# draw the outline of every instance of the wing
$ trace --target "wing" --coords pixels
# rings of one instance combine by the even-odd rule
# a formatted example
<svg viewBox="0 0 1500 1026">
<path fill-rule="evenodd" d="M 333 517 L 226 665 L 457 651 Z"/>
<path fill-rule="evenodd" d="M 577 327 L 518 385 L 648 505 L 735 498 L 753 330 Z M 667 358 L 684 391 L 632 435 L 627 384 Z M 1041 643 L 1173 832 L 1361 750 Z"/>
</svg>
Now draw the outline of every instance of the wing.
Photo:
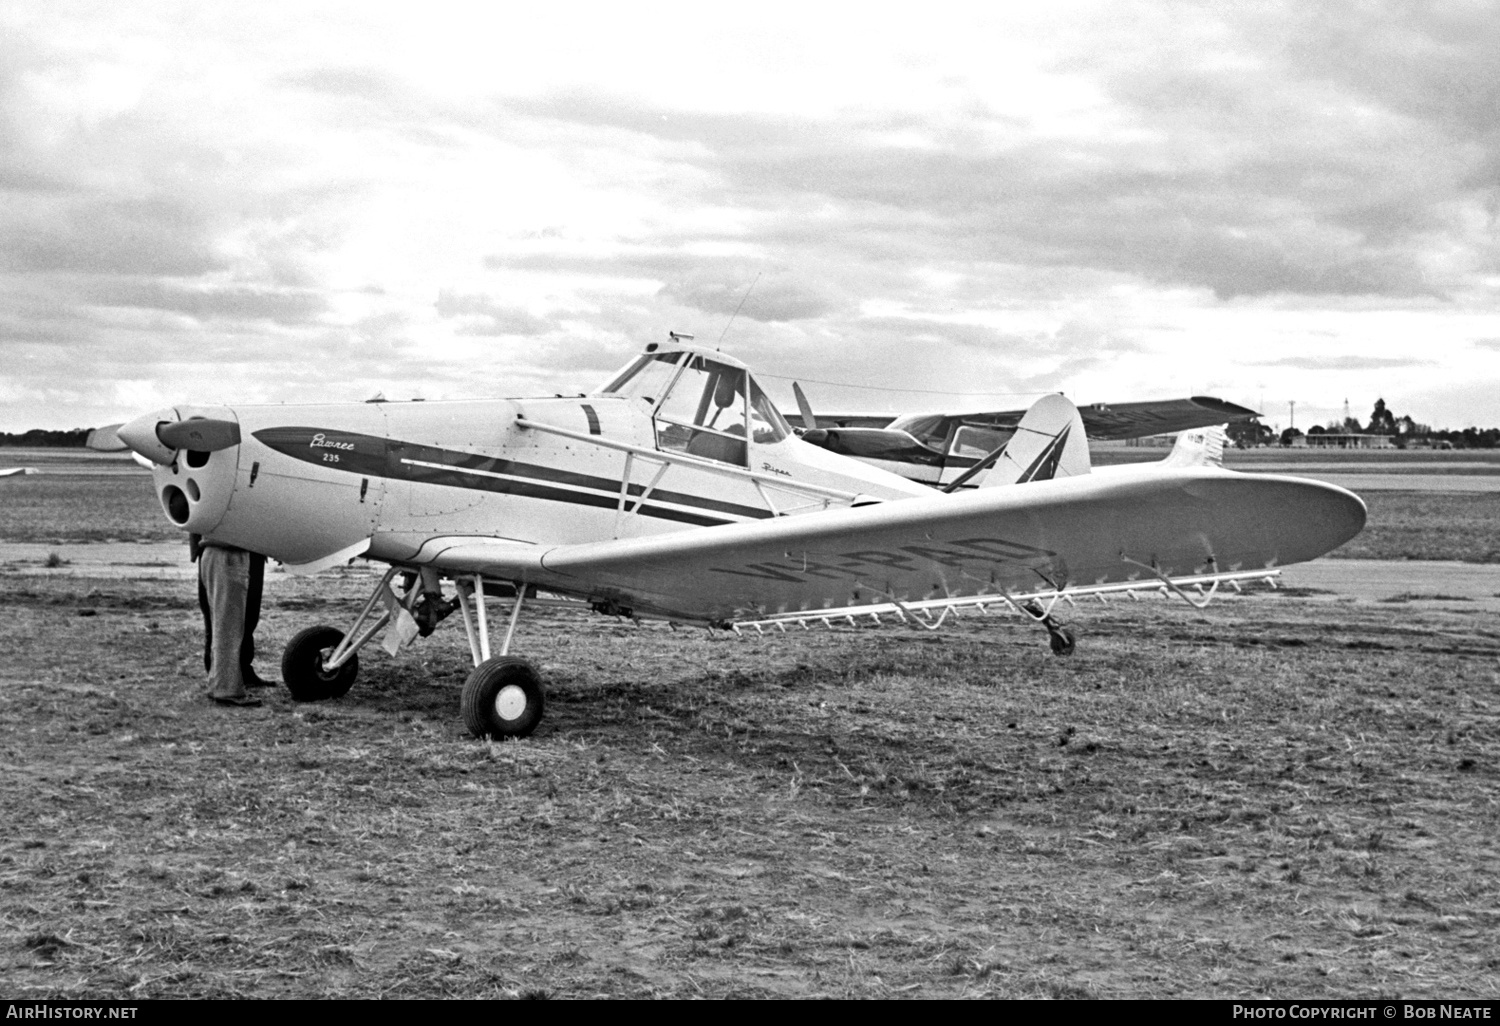
<svg viewBox="0 0 1500 1026">
<path fill-rule="evenodd" d="M 1049 480 L 1020 486 L 891 501 L 869 506 L 629 539 L 545 548 L 483 539 L 436 539 L 418 557 L 441 570 L 509 578 L 592 601 L 613 610 L 695 622 L 725 622 L 824 609 L 1122 582 L 1159 573 L 1178 574 L 1255 569 L 1316 558 L 1357 534 L 1365 522 L 1365 506 L 1355 495 L 1335 486 L 1289 477 L 1238 474 L 1209 466 Z"/>
<path fill-rule="evenodd" d="M 1115 440 L 1169 433 L 1245 420 L 1259 415 L 1255 411 L 1224 400 L 1205 396 L 1188 398 L 1121 403 L 1100 403 L 1078 406 L 1089 439 Z M 957 420 L 965 424 L 981 425 L 998 429 L 1014 429 L 1027 411 L 1023 410 L 960 412 L 903 415 L 882 426 L 895 430 L 905 430 L 909 425 L 931 420 Z"/>
<path fill-rule="evenodd" d="M 1097 439 L 1123 439 L 1178 432 L 1251 419 L 1259 414 L 1254 411 L 1233 403 L 1207 396 L 1197 396 L 1183 399 L 1095 405 L 1079 408 L 1089 437 Z"/>
</svg>

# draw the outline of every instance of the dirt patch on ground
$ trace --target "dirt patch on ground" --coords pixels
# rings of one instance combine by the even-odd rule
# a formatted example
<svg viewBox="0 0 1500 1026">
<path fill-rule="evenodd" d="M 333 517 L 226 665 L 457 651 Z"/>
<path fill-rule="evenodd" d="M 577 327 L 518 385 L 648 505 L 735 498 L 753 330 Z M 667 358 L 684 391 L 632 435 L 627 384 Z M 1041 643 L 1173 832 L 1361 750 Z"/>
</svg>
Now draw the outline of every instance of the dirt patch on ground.
<svg viewBox="0 0 1500 1026">
<path fill-rule="evenodd" d="M 1499 637 L 1487 620 L 1408 605 L 1335 606 L 1290 597 L 1241 602 L 1205 613 L 1157 603 L 1078 611 L 1079 654 L 1052 658 L 1040 633 L 1011 620 L 966 621 L 940 635 L 878 627 L 736 639 L 552 611 L 527 620 L 517 645 L 548 677 L 548 718 L 534 738 L 504 745 L 472 741 L 456 715 L 467 650 L 452 624 L 393 660 L 371 646 L 354 691 L 338 702 L 298 706 L 278 689 L 261 709 L 220 709 L 204 701 L 196 606 L 185 582 L 8 578 L 0 622 L 0 787 L 8 825 L 0 842 L 0 983 L 11 997 L 628 996 L 1496 996 L 1500 888 L 1495 787 L 1500 758 Z M 345 623 L 363 598 L 366 580 L 350 575 L 280 585 L 260 633 L 268 672 L 291 634 L 314 622 Z"/>
</svg>

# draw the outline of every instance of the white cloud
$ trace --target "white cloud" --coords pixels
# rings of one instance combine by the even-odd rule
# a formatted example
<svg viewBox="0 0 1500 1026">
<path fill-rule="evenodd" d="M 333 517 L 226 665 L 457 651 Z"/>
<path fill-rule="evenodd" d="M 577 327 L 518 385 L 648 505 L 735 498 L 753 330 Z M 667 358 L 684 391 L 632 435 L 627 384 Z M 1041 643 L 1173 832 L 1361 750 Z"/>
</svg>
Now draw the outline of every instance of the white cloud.
<svg viewBox="0 0 1500 1026">
<path fill-rule="evenodd" d="M 1493 323 L 1500 301 L 1499 24 L 1484 4 L 1192 5 L 1104 0 L 970 13 L 971 6 L 873 7 L 852 19 L 840 7 L 772 4 L 718 16 L 695 4 L 478 8 L 471 4 L 262 4 L 225 8 L 181 3 L 7 4 L 0 27 L 0 430 L 73 425 L 84 409 L 113 420 L 180 398 L 298 399 L 417 391 L 430 396 L 589 388 L 645 341 L 690 329 L 724 343 L 767 373 L 958 394 L 1061 388 L 1091 402 L 1217 390 L 1240 403 L 1338 408 L 1376 390 L 1421 421 L 1500 423 L 1495 388 L 1453 389 L 1452 381 L 1500 382 Z M 937 399 L 832 389 L 843 406 L 939 405 Z M 337 368 L 338 381 L 296 373 L 310 359 Z"/>
</svg>

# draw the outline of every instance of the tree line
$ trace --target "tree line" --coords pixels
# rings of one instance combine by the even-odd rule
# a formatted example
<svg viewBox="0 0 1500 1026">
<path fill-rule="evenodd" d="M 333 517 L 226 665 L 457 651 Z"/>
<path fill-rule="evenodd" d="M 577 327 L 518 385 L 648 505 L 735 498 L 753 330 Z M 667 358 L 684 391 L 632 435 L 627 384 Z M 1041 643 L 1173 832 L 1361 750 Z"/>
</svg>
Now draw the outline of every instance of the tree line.
<svg viewBox="0 0 1500 1026">
<path fill-rule="evenodd" d="M 1309 428 L 1306 435 L 1337 434 L 1389 435 L 1397 449 L 1412 446 L 1433 446 L 1470 449 L 1489 449 L 1500 447 L 1500 428 L 1435 429 L 1406 415 L 1396 416 L 1381 398 L 1376 400 L 1369 422 L 1363 423 L 1352 416 Z M 1276 444 L 1291 445 L 1293 440 L 1305 433 L 1293 426 L 1283 430 L 1279 436 L 1268 426 L 1255 419 L 1231 425 L 1227 428 L 1230 440 L 1241 447 Z"/>
<path fill-rule="evenodd" d="M 78 428 L 70 430 L 54 430 L 32 429 L 22 433 L 0 432 L 0 446 L 29 447 L 81 447 L 85 445 L 91 429 L 85 428 Z"/>
</svg>

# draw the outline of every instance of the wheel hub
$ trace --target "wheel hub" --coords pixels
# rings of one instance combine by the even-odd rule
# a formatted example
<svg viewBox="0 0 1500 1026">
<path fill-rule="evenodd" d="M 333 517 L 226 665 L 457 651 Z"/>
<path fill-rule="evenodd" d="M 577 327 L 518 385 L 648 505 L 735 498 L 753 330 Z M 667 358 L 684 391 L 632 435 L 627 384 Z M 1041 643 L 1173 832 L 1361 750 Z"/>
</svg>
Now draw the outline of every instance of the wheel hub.
<svg viewBox="0 0 1500 1026">
<path fill-rule="evenodd" d="M 509 721 L 517 719 L 522 716 L 526 708 L 527 702 L 525 690 L 520 686 L 512 684 L 503 687 L 496 693 L 494 701 L 494 709 L 497 716 L 504 721 Z"/>
</svg>

